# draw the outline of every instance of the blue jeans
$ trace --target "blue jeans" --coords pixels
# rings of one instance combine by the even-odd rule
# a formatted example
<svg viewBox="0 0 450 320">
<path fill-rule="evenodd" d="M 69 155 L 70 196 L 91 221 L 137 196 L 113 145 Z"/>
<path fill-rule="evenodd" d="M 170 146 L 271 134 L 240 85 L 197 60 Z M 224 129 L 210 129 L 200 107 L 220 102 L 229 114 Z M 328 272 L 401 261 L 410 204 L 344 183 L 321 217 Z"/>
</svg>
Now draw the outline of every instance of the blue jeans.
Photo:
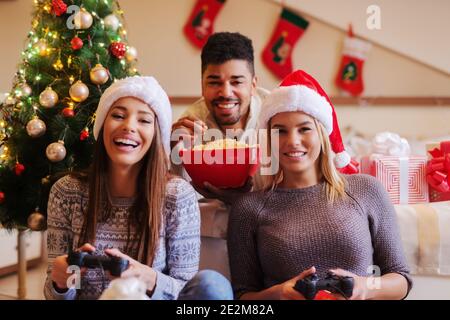
<svg viewBox="0 0 450 320">
<path fill-rule="evenodd" d="M 179 293 L 178 300 L 233 300 L 233 293 L 230 282 L 221 274 L 212 270 L 202 270 L 197 273 L 184 287 Z"/>
</svg>

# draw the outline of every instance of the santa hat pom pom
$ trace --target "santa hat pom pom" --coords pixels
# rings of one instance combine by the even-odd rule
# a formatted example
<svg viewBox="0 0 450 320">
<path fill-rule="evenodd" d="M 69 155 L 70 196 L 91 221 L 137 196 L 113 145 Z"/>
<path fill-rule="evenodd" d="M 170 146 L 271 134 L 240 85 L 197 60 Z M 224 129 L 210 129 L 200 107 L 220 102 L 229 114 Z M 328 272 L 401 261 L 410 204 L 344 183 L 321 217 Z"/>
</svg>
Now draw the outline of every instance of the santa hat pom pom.
<svg viewBox="0 0 450 320">
<path fill-rule="evenodd" d="M 335 165 L 338 169 L 343 168 L 348 165 L 351 161 L 351 158 L 349 154 L 345 151 L 338 153 L 335 155 L 334 162 Z"/>
</svg>

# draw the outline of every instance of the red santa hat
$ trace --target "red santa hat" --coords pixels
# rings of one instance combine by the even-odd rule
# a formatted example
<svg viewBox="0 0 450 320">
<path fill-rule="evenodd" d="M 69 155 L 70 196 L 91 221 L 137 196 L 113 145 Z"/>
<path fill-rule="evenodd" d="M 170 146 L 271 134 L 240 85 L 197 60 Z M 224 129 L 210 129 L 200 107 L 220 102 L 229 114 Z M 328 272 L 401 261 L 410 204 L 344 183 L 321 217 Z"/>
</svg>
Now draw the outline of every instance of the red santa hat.
<svg viewBox="0 0 450 320">
<path fill-rule="evenodd" d="M 324 127 L 329 135 L 332 149 L 335 154 L 334 164 L 341 172 L 348 173 L 356 173 L 354 166 L 351 162 L 351 157 L 345 150 L 338 124 L 337 117 L 333 106 L 329 98 L 318 82 L 309 74 L 301 70 L 297 70 L 290 74 L 281 82 L 280 86 L 272 91 L 265 99 L 259 119 L 259 127 L 263 129 L 267 128 L 269 120 L 278 113 L 301 111 L 309 115 L 319 121 Z"/>
<path fill-rule="evenodd" d="M 97 139 L 106 117 L 112 105 L 118 100 L 125 97 L 132 97 L 137 98 L 146 103 L 154 112 L 157 118 L 161 134 L 161 138 L 165 152 L 169 156 L 171 151 L 170 146 L 170 141 L 172 118 L 172 112 L 169 99 L 165 91 L 154 77 L 146 76 L 131 76 L 115 81 L 112 85 L 105 90 L 100 99 L 96 112 L 95 122 L 93 128 L 94 138 Z"/>
</svg>

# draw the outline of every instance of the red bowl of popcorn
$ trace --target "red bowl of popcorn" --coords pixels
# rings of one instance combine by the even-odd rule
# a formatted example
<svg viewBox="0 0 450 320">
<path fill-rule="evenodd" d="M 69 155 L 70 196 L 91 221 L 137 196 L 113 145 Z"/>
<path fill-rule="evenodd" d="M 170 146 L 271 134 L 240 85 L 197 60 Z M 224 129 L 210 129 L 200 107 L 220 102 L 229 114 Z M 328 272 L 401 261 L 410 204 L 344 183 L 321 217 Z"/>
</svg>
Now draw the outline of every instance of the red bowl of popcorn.
<svg viewBox="0 0 450 320">
<path fill-rule="evenodd" d="M 205 182 L 209 182 L 213 186 L 221 188 L 238 188 L 243 186 L 246 182 L 248 178 L 254 176 L 260 164 L 260 152 L 259 145 L 249 146 L 244 143 L 231 139 L 224 139 L 211 142 L 204 145 L 195 146 L 193 149 L 182 149 L 180 152 L 180 157 L 183 165 L 195 185 L 199 187 L 203 187 Z"/>
</svg>

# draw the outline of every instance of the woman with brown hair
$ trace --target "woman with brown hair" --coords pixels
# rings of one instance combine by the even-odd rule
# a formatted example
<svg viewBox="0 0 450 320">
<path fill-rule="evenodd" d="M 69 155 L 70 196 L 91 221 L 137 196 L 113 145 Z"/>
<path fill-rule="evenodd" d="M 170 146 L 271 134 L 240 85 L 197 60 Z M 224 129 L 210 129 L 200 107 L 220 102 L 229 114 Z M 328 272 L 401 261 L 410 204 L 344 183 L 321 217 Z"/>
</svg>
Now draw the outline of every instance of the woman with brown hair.
<svg viewBox="0 0 450 320">
<path fill-rule="evenodd" d="M 327 95 L 315 79 L 303 71 L 299 70 L 291 74 L 265 100 L 259 120 L 260 129 L 267 130 L 272 149 L 272 155 L 279 164 L 279 170 L 267 176 L 265 190 L 245 195 L 234 204 L 229 221 L 228 240 L 232 284 L 236 297 L 240 299 L 305 299 L 304 295 L 294 288 L 297 282 L 313 274 L 323 279 L 330 271 L 333 275 L 352 277 L 354 282 L 353 293 L 347 299 L 402 299 L 408 294 L 412 284 L 400 241 L 394 208 L 384 188 L 375 178 L 364 175 L 343 175 L 338 171 L 352 172 L 351 159 L 344 149 L 334 109 Z M 334 292 L 329 298 L 344 299 L 343 295 Z"/>
<path fill-rule="evenodd" d="M 129 261 L 129 266 L 120 277 L 137 277 L 147 285 L 147 296 L 153 299 L 227 299 L 226 295 L 215 295 L 206 289 L 211 282 L 222 282 L 226 292 L 227 279 L 212 271 L 203 271 L 197 274 L 200 254 L 200 218 L 196 194 L 190 184 L 180 178 L 169 175 L 170 136 L 172 112 L 167 94 L 153 77 L 136 77 L 124 78 L 112 84 L 103 94 L 98 105 L 94 127 L 94 135 L 97 141 L 92 165 L 86 174 L 70 174 L 57 181 L 51 189 L 48 207 L 48 238 L 47 242 L 49 262 L 47 279 L 44 290 L 47 299 L 97 299 L 108 285 L 111 277 L 101 268 L 88 269 L 82 268 L 77 287 L 72 286 L 67 258 L 68 251 L 77 250 L 102 255 L 116 256 Z"/>
</svg>

